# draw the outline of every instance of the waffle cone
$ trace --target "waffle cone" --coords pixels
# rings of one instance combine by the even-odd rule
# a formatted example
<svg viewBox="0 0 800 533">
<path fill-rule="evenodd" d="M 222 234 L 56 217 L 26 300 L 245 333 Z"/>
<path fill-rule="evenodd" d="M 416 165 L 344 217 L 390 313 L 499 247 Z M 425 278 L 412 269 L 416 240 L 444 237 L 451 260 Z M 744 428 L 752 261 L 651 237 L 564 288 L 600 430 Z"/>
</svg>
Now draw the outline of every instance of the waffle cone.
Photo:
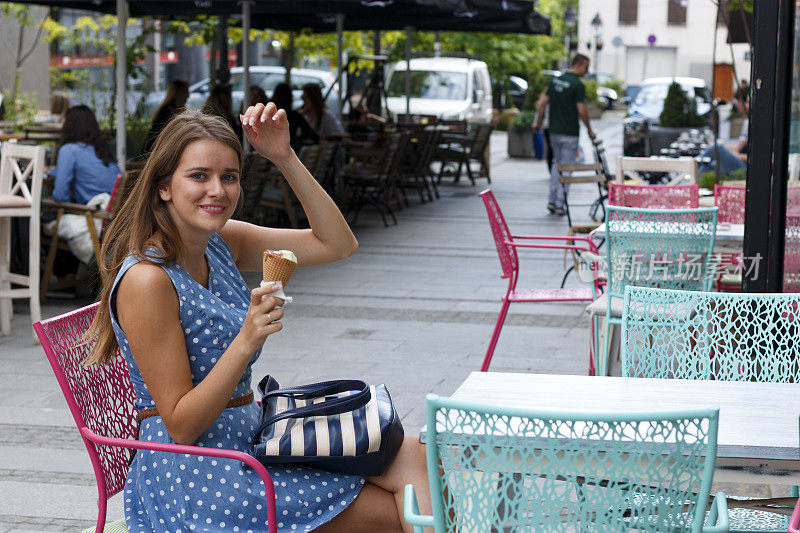
<svg viewBox="0 0 800 533">
<path fill-rule="evenodd" d="M 267 282 L 276 281 L 281 281 L 285 289 L 297 265 L 297 263 L 274 253 L 270 251 L 265 251 L 263 257 L 263 281 Z"/>
</svg>

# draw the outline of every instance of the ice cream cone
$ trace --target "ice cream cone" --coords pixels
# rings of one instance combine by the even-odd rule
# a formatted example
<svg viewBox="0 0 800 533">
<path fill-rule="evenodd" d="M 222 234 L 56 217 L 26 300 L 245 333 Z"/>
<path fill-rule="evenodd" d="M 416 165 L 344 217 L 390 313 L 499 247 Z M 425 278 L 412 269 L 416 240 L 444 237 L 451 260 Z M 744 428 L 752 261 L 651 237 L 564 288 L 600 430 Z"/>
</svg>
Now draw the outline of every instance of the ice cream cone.
<svg viewBox="0 0 800 533">
<path fill-rule="evenodd" d="M 280 281 L 285 289 L 297 265 L 296 259 L 291 251 L 283 250 L 278 251 L 266 250 L 263 254 L 263 282 L 269 282 Z"/>
</svg>

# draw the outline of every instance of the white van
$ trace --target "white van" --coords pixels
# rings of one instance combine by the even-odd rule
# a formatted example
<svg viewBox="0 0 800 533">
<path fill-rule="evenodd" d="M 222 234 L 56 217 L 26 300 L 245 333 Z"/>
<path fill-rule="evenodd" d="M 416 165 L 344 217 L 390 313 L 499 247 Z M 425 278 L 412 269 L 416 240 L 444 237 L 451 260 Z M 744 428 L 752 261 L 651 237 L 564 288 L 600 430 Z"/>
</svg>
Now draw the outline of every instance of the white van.
<svg viewBox="0 0 800 533">
<path fill-rule="evenodd" d="M 434 115 L 441 119 L 464 120 L 479 122 L 490 122 L 492 117 L 492 101 L 491 82 L 486 62 L 471 59 L 439 57 L 412 59 L 410 63 L 411 90 L 410 109 L 411 115 Z M 406 77 L 407 65 L 404 60 L 392 65 L 387 76 L 387 104 L 390 115 L 395 116 L 406 113 Z"/>
</svg>

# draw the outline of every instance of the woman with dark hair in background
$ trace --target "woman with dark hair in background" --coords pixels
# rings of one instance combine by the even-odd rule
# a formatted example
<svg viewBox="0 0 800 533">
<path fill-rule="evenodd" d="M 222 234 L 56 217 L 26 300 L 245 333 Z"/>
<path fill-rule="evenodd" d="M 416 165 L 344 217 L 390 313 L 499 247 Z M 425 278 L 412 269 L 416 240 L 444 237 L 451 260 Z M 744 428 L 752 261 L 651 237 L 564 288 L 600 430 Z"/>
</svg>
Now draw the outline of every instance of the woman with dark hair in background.
<svg viewBox="0 0 800 533">
<path fill-rule="evenodd" d="M 293 100 L 292 91 L 289 85 L 285 83 L 280 83 L 275 88 L 271 100 L 279 110 L 282 109 L 286 112 L 290 130 L 290 144 L 293 150 L 297 152 L 307 141 L 312 144 L 318 143 L 320 139 L 319 136 L 300 113 L 292 109 L 292 104 Z"/>
<path fill-rule="evenodd" d="M 233 111 L 231 91 L 228 87 L 216 86 L 211 92 L 202 110 L 205 114 L 218 116 L 224 119 L 231 127 L 236 134 L 238 138 L 242 138 L 242 129 L 240 121 L 235 119 Z"/>
<path fill-rule="evenodd" d="M 344 130 L 341 123 L 331 111 L 326 107 L 325 102 L 322 96 L 322 91 L 319 85 L 314 83 L 308 83 L 302 87 L 304 105 L 300 112 L 309 124 L 321 138 L 326 138 L 333 134 L 342 133 Z"/>
<path fill-rule="evenodd" d="M 269 102 L 269 98 L 267 96 L 265 92 L 260 86 L 256 85 L 251 85 L 249 91 L 249 106 L 254 106 L 260 103 L 265 105 Z"/>
<path fill-rule="evenodd" d="M 59 146 L 56 169 L 51 170 L 50 175 L 54 177 L 53 197 L 56 201 L 83 204 L 87 204 L 95 197 L 103 193 L 111 193 L 117 176 L 121 171 L 114 159 L 108 142 L 103 136 L 94 114 L 87 106 L 79 105 L 70 108 L 65 114 Z M 60 280 L 73 279 L 79 265 L 79 259 L 71 253 L 59 250 L 53 268 L 54 275 Z M 43 223 L 56 216 L 49 210 L 42 218 Z"/>
<path fill-rule="evenodd" d="M 103 136 L 94 114 L 87 106 L 79 105 L 71 108 L 66 113 L 61 135 L 56 168 L 51 173 L 55 179 L 53 194 L 54 199 L 58 201 L 85 204 L 98 194 L 111 192 L 117 175 L 122 172 L 114 160 L 109 144 Z"/>
<path fill-rule="evenodd" d="M 150 152 L 157 137 L 172 117 L 183 110 L 188 99 L 189 91 L 189 83 L 183 80 L 176 79 L 171 81 L 167 89 L 166 94 L 164 99 L 154 113 L 151 122 L 151 126 L 148 132 L 143 148 L 143 153 L 146 154 Z"/>
</svg>

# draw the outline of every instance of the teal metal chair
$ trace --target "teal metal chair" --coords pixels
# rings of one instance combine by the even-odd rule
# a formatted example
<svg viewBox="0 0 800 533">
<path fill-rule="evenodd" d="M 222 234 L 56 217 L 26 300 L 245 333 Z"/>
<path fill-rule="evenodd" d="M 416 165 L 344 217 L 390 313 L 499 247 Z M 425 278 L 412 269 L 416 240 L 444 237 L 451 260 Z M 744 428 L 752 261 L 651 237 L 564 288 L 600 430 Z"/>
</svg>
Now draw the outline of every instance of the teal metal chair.
<svg viewBox="0 0 800 533">
<path fill-rule="evenodd" d="M 498 532 L 511 531 L 590 531 L 594 532 L 647 531 L 727 532 L 727 511 L 724 494 L 716 494 L 707 519 L 709 526 L 703 526 L 715 464 L 718 408 L 646 413 L 591 413 L 546 411 L 486 405 L 429 395 L 427 402 L 427 464 L 434 515 L 420 516 L 414 486 L 406 485 L 404 518 L 420 533 L 425 525 L 439 533 L 454 531 Z"/>
<path fill-rule="evenodd" d="M 621 340 L 622 375 L 627 377 L 800 383 L 800 362 L 797 357 L 797 348 L 800 344 L 800 294 L 718 293 L 659 289 L 629 286 L 625 293 Z M 773 531 L 786 532 L 788 524 L 788 515 L 738 508 L 732 505 L 730 512 L 731 531 L 740 532 Z M 797 488 L 792 488 L 792 494 L 797 497 Z"/>
<path fill-rule="evenodd" d="M 605 227 L 608 283 L 605 293 L 586 308 L 592 316 L 605 314 L 606 320 L 603 350 L 593 350 L 601 360 L 594 362 L 599 375 L 607 375 L 609 366 L 611 325 L 621 325 L 622 309 L 622 298 L 628 285 L 693 290 L 709 290 L 714 279 L 717 261 L 713 254 L 717 219 L 717 208 L 681 209 L 645 209 L 608 206 Z"/>
</svg>

